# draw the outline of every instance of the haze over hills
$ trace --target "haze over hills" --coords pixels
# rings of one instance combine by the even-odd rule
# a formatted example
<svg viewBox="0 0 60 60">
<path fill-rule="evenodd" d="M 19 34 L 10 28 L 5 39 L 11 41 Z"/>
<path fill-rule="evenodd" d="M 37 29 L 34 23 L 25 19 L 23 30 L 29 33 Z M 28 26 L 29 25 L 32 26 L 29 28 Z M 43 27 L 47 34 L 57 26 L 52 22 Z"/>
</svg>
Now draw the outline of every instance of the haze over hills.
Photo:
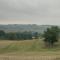
<svg viewBox="0 0 60 60">
<path fill-rule="evenodd" d="M 4 30 L 6 32 L 19 32 L 28 31 L 32 31 L 36 32 L 43 33 L 44 31 L 45 30 L 49 27 L 53 26 L 51 25 L 42 25 L 30 24 L 9 24 L 7 25 L 0 25 L 0 30 Z"/>
</svg>

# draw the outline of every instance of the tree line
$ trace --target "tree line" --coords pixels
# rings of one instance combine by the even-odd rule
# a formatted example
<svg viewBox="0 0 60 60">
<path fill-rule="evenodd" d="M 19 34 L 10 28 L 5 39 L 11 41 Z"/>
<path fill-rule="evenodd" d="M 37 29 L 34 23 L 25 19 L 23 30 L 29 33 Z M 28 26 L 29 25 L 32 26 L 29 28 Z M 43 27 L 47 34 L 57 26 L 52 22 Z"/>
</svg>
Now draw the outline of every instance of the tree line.
<svg viewBox="0 0 60 60">
<path fill-rule="evenodd" d="M 22 32 L 11 32 L 7 33 L 2 30 L 0 30 L 0 40 L 27 40 L 31 39 L 29 40 L 33 39 L 33 36 L 36 40 L 38 37 L 38 32 L 26 32 L 28 31 Z"/>
</svg>

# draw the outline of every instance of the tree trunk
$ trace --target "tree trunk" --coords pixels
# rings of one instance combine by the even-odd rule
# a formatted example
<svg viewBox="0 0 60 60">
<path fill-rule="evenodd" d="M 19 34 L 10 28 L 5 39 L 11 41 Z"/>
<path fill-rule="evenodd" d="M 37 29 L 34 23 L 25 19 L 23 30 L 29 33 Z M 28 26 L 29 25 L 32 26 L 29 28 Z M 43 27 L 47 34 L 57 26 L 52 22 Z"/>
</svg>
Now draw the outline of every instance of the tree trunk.
<svg viewBox="0 0 60 60">
<path fill-rule="evenodd" d="M 54 44 L 50 42 L 48 46 L 50 47 L 48 48 L 53 48 Z"/>
</svg>

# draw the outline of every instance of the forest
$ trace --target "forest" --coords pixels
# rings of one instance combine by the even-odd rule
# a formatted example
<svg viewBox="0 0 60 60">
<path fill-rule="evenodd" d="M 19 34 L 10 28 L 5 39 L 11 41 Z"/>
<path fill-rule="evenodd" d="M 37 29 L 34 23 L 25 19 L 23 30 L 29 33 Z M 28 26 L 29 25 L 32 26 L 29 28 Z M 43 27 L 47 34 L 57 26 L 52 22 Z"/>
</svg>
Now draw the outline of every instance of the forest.
<svg viewBox="0 0 60 60">
<path fill-rule="evenodd" d="M 32 40 L 33 38 L 37 39 L 39 34 L 37 33 L 39 32 L 26 32 L 28 31 L 22 32 L 9 32 L 7 33 L 2 30 L 0 30 L 0 40 Z"/>
</svg>

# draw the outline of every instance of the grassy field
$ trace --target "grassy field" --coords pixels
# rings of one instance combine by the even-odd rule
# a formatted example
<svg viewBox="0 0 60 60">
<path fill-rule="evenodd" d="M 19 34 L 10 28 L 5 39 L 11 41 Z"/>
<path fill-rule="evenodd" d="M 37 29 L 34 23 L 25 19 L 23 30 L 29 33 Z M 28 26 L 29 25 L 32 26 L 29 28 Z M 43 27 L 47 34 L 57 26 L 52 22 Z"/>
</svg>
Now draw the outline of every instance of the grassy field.
<svg viewBox="0 0 60 60">
<path fill-rule="evenodd" d="M 60 42 L 56 43 L 55 42 L 55 47 L 53 48 L 46 48 L 44 47 L 44 43 L 41 39 L 39 40 L 30 40 L 16 41 L 10 41 L 6 40 L 0 41 L 0 60 L 60 60 L 59 56 L 60 58 Z"/>
</svg>

